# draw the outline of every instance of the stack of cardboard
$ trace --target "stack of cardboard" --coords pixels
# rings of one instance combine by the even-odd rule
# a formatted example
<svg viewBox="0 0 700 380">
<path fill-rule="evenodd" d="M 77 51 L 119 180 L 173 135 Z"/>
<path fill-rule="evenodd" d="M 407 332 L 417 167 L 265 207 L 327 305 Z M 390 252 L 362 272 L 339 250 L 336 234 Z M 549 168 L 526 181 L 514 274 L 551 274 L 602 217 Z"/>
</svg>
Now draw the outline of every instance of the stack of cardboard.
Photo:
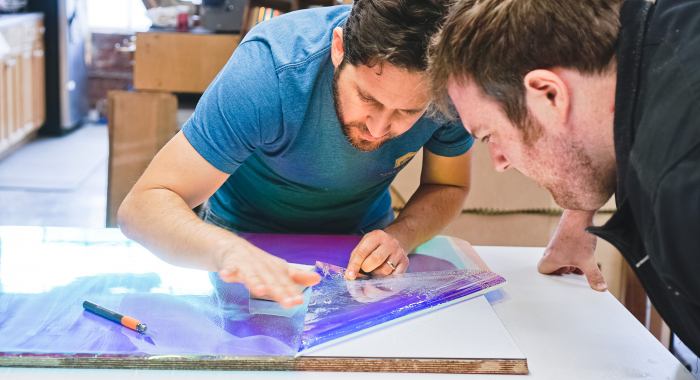
<svg viewBox="0 0 700 380">
<path fill-rule="evenodd" d="M 163 92 L 149 92 L 109 91 L 108 97 L 109 148 L 108 183 L 107 227 L 117 227 L 117 211 L 123 200 L 140 177 L 158 151 L 176 134 L 178 129 L 176 116 L 177 110 L 177 99 L 174 94 Z"/>
</svg>

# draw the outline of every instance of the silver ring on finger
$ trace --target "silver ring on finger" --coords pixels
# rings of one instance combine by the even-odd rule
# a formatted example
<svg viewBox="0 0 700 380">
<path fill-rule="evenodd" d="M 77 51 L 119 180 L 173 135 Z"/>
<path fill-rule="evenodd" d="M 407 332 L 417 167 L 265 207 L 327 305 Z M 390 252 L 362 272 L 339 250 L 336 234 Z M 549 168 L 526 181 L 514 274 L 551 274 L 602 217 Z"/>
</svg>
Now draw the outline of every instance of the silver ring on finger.
<svg viewBox="0 0 700 380">
<path fill-rule="evenodd" d="M 395 266 L 391 261 L 387 260 L 386 259 L 386 264 L 388 264 L 392 269 L 392 273 L 396 268 Z"/>
</svg>

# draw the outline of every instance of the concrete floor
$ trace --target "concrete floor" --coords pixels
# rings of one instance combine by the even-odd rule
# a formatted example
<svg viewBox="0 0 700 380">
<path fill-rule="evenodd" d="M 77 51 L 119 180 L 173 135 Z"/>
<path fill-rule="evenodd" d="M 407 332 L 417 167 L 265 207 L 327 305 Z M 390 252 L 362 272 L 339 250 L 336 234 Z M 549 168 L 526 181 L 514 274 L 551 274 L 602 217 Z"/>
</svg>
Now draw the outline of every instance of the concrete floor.
<svg viewBox="0 0 700 380">
<path fill-rule="evenodd" d="M 108 134 L 107 124 L 87 124 L 65 136 L 56 138 L 40 138 L 25 145 L 16 152 L 0 161 L 0 225 L 77 227 L 102 228 L 106 226 Z M 32 176 L 47 176 L 47 167 L 61 167 L 61 172 L 56 177 L 80 176 L 80 185 L 67 189 L 65 183 L 54 182 L 56 188 L 51 189 L 51 183 L 45 186 L 14 187 L 6 185 L 2 180 L 2 173 L 21 173 L 25 179 L 24 183 L 31 182 Z M 199 95 L 185 94 L 178 98 L 177 124 L 180 129 L 192 114 L 199 99 Z M 32 150 L 31 160 L 12 158 Z M 85 165 L 76 165 L 86 160 L 93 160 L 88 174 Z M 62 158 L 61 163 L 55 163 L 57 157 Z M 76 164 L 74 169 L 70 164 Z"/>
<path fill-rule="evenodd" d="M 106 220 L 107 182 L 107 163 L 106 159 L 108 151 L 106 125 L 84 125 L 81 129 L 90 128 L 92 138 L 82 138 L 76 134 L 79 130 L 67 136 L 58 138 L 43 138 L 30 142 L 12 155 L 0 161 L 0 170 L 22 171 L 27 176 L 35 175 L 44 176 L 46 171 L 40 166 L 41 161 L 48 162 L 55 159 L 60 150 L 52 149 L 42 149 L 35 153 L 33 166 L 12 158 L 38 144 L 51 147 L 57 145 L 69 149 L 77 143 L 82 146 L 82 153 L 89 152 L 85 159 L 95 159 L 94 169 L 88 172 L 71 173 L 72 167 L 61 168 L 68 175 L 75 174 L 81 176 L 81 181 L 75 188 L 69 189 L 0 187 L 0 225 L 80 227 L 98 228 L 105 227 Z M 72 138 L 74 144 L 67 144 L 61 139 Z M 51 154 L 44 157 L 35 157 L 43 152 Z M 62 154 L 71 155 L 72 151 L 67 151 Z M 14 166 L 8 169 L 8 165 Z"/>
</svg>

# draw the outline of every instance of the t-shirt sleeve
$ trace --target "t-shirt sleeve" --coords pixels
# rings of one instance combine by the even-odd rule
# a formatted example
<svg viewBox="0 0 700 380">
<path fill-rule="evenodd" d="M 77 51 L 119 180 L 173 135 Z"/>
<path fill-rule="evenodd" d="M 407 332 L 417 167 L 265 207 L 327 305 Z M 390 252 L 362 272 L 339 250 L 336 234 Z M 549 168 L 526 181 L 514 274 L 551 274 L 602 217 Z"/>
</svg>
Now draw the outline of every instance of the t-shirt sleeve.
<svg viewBox="0 0 700 380">
<path fill-rule="evenodd" d="M 436 155 L 447 157 L 455 157 L 466 153 L 471 147 L 474 141 L 473 137 L 469 134 L 459 119 L 453 121 L 445 122 L 442 126 L 435 131 L 432 136 L 424 146 L 425 149 Z"/>
<path fill-rule="evenodd" d="M 267 44 L 259 41 L 247 41 L 237 47 L 229 61 L 209 86 L 199 101 L 194 113 L 183 127 L 183 134 L 200 155 L 216 168 L 228 174 L 233 174 L 240 165 L 259 147 L 266 143 L 276 140 L 282 132 L 282 117 L 279 82 L 270 50 Z"/>
</svg>

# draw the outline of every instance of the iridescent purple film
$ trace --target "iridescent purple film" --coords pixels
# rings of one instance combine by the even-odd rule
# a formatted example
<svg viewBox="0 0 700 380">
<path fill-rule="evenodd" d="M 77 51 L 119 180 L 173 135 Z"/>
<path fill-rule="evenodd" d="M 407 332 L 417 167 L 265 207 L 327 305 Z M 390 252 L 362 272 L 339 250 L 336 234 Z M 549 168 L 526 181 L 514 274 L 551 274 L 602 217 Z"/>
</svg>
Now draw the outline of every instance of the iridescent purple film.
<svg viewBox="0 0 700 380">
<path fill-rule="evenodd" d="M 505 279 L 495 273 L 479 270 L 455 270 L 409 273 L 398 275 L 367 277 L 348 282 L 344 277 L 345 268 L 319 262 L 316 266 L 317 271 L 323 278 L 320 284 L 313 287 L 306 316 L 300 351 L 371 328 L 378 325 L 460 299 L 464 299 L 482 294 L 486 291 L 505 283 Z"/>
<path fill-rule="evenodd" d="M 270 315 L 252 314 L 248 313 L 248 292 L 239 285 L 226 284 L 210 296 L 195 296 L 147 293 L 143 292 L 117 295 L 102 291 L 116 286 L 132 289 L 148 285 L 148 279 L 124 275 L 83 278 L 65 287 L 58 287 L 42 295 L 0 294 L 0 306 L 2 317 L 0 349 L 4 352 L 29 353 L 145 354 L 152 355 L 293 355 L 298 347 L 304 312 L 300 310 L 291 318 Z M 80 302 L 84 298 L 102 305 L 107 305 L 128 316 L 136 316 L 148 326 L 148 332 L 142 334 L 83 310 Z"/>
<path fill-rule="evenodd" d="M 305 322 L 306 303 L 288 312 L 272 302 L 249 299 L 249 293 L 241 284 L 225 284 L 215 274 L 172 266 L 162 261 L 141 246 L 125 238 L 118 229 L 47 228 L 33 227 L 0 227 L 0 355 L 34 354 L 64 357 L 91 355 L 114 355 L 140 357 L 163 355 L 229 356 L 247 355 L 273 355 L 290 356 L 298 353 Z M 415 303 L 409 290 L 421 286 L 448 289 L 450 282 L 439 276 L 431 280 L 419 280 L 411 286 L 412 275 L 406 275 L 406 280 L 394 280 L 393 284 L 373 283 L 381 280 L 358 281 L 352 293 L 341 280 L 325 279 L 321 286 L 305 291 L 307 302 L 313 290 L 315 296 L 336 294 L 343 297 L 350 317 L 369 320 L 376 325 L 390 316 L 417 311 L 403 301 L 391 304 L 402 309 L 395 313 L 385 308 L 385 303 L 395 299 L 400 294 L 406 294 L 409 304 Z M 361 236 L 321 236 L 242 234 L 251 243 L 290 262 L 313 265 L 317 261 L 343 266 L 347 264 L 351 251 L 360 240 Z M 457 255 L 446 238 L 436 238 L 427 243 L 419 254 L 411 255 L 409 272 L 465 269 L 464 260 Z M 143 334 L 83 310 L 82 303 L 86 299 L 145 323 L 149 330 Z M 326 341 L 341 335 L 332 327 L 338 323 L 338 312 L 323 314 L 315 304 L 310 311 L 319 317 L 307 332 Z M 374 303 L 362 303 L 351 296 L 361 291 L 373 301 L 399 289 L 396 293 Z M 453 297 L 439 289 L 441 300 Z M 382 293 L 376 295 L 370 291 L 369 283 Z M 353 329 L 362 328 L 353 320 Z"/>
<path fill-rule="evenodd" d="M 2 355 L 31 354 L 46 354 L 60 356 L 87 354 L 147 356 L 158 355 L 195 355 L 214 356 L 263 355 L 292 356 L 298 351 L 306 306 L 297 307 L 291 315 L 281 315 L 282 308 L 271 302 L 250 300 L 248 291 L 240 284 L 228 284 L 208 272 L 175 267 L 163 262 L 139 245 L 127 239 L 117 230 L 95 230 L 21 227 L 0 227 L 0 351 Z M 86 299 L 145 323 L 148 329 L 144 335 L 82 309 L 82 303 Z"/>
</svg>

